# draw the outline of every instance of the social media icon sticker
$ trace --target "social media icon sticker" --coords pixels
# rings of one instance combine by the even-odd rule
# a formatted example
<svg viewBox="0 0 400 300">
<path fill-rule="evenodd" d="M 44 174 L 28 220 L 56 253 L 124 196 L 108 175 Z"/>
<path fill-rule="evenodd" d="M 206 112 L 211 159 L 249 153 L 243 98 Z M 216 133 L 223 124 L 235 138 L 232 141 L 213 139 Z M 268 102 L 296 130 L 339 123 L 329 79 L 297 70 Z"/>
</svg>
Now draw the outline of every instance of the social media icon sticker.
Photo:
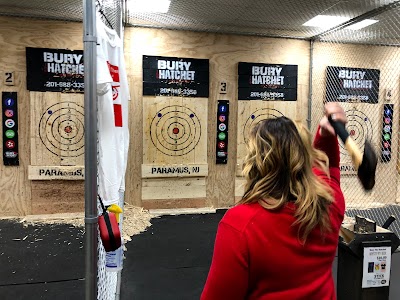
<svg viewBox="0 0 400 300">
<path fill-rule="evenodd" d="M 13 130 L 7 130 L 6 132 L 5 130 L 5 135 L 6 137 L 11 139 L 15 137 L 15 131 Z"/>
<path fill-rule="evenodd" d="M 5 116 L 9 118 L 10 118 L 14 116 L 14 111 L 10 109 L 6 109 L 8 110 L 5 110 Z"/>
<path fill-rule="evenodd" d="M 11 128 L 15 126 L 15 121 L 11 119 L 7 119 L 5 122 L 5 126 L 8 128 Z"/>
<path fill-rule="evenodd" d="M 385 133 L 390 132 L 391 128 L 391 126 L 390 125 L 386 125 L 385 127 L 384 125 L 384 132 L 387 132 Z"/>
<path fill-rule="evenodd" d="M 220 131 L 225 131 L 226 129 L 226 124 L 222 123 L 218 125 L 220 126 L 218 127 Z"/>
<path fill-rule="evenodd" d="M 219 116 L 219 121 L 221 122 L 225 122 L 226 118 L 226 116 L 222 114 Z"/>
<path fill-rule="evenodd" d="M 387 141 L 391 139 L 391 138 L 390 134 L 386 133 L 384 136 L 384 139 Z"/>
<path fill-rule="evenodd" d="M 225 141 L 226 135 L 224 132 L 220 132 L 218 135 L 218 139 L 223 141 L 224 139 Z"/>
<path fill-rule="evenodd" d="M 18 154 L 17 152 L 13 151 L 5 151 L 4 156 L 7 158 L 16 158 Z"/>
<path fill-rule="evenodd" d="M 224 113 L 228 110 L 227 109 L 226 105 L 220 105 L 219 107 L 219 111 L 220 113 Z"/>
<path fill-rule="evenodd" d="M 11 149 L 13 149 L 15 146 L 15 142 L 12 140 L 8 140 L 7 142 L 6 140 L 5 146 L 6 144 L 6 148 Z"/>
<path fill-rule="evenodd" d="M 10 107 L 14 105 L 15 101 L 15 100 L 11 98 L 8 98 L 4 100 L 4 102 L 5 106 Z"/>
<path fill-rule="evenodd" d="M 226 157 L 226 152 L 222 151 L 218 151 L 217 153 L 218 157 L 222 158 L 225 157 Z"/>
<path fill-rule="evenodd" d="M 226 145 L 225 142 L 218 142 L 218 148 L 220 149 L 224 149 Z"/>
</svg>

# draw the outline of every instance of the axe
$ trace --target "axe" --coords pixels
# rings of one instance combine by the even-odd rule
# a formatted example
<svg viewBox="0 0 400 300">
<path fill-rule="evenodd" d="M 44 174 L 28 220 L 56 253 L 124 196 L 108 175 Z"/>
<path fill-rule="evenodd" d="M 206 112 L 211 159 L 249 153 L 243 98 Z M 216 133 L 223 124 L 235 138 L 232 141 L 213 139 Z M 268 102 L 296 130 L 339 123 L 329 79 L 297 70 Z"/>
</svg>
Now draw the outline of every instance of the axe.
<svg viewBox="0 0 400 300">
<path fill-rule="evenodd" d="M 371 190 L 375 184 L 375 178 L 377 163 L 377 156 L 371 143 L 367 140 L 365 141 L 364 150 L 364 155 L 361 151 L 355 142 L 350 136 L 343 123 L 334 121 L 332 119 L 329 115 L 328 119 L 330 123 L 335 130 L 336 133 L 342 141 L 351 157 L 353 165 L 357 172 L 358 177 L 364 189 L 367 191 Z"/>
</svg>

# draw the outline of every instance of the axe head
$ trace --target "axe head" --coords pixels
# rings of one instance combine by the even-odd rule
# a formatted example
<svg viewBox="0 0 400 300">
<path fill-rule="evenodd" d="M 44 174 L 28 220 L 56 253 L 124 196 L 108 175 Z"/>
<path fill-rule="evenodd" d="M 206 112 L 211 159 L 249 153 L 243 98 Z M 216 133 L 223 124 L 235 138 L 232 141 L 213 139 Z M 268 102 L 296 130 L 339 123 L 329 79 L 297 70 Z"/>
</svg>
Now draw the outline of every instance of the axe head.
<svg viewBox="0 0 400 300">
<path fill-rule="evenodd" d="M 375 183 L 375 177 L 378 158 L 372 145 L 369 141 L 365 141 L 364 152 L 364 153 L 361 165 L 359 166 L 357 174 L 365 190 L 369 191 L 370 190 L 374 187 Z"/>
</svg>

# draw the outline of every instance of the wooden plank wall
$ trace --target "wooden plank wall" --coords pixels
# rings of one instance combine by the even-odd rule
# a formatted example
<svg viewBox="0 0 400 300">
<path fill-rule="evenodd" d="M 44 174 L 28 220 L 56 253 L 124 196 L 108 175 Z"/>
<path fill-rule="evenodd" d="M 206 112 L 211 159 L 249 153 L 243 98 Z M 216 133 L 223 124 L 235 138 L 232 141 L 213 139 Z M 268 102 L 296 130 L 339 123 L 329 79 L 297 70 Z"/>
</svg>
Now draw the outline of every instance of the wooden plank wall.
<svg viewBox="0 0 400 300">
<path fill-rule="evenodd" d="M 206 179 L 208 175 L 207 154 L 207 122 L 208 98 L 145 96 L 143 100 L 143 149 L 142 182 L 142 205 L 148 208 L 155 208 L 161 205 L 165 207 L 189 207 L 197 206 L 204 207 L 206 196 Z M 172 128 L 168 128 L 172 123 L 179 131 L 178 138 L 175 142 L 179 141 L 179 145 L 173 144 L 175 138 L 170 136 Z M 154 168 L 184 171 L 165 174 L 164 172 L 148 172 Z M 197 166 L 200 172 L 192 172 Z"/>
<path fill-rule="evenodd" d="M 305 41 L 215 34 L 139 28 L 126 28 L 125 35 L 125 53 L 131 85 L 131 128 L 141 128 L 146 121 L 142 113 L 144 105 L 148 105 L 142 95 L 142 55 L 182 57 L 209 59 L 210 63 L 210 95 L 208 101 L 207 140 L 207 153 L 208 175 L 205 179 L 206 191 L 204 202 L 191 199 L 182 199 L 183 195 L 179 195 L 180 200 L 167 199 L 162 195 L 152 195 L 159 199 L 144 200 L 142 193 L 161 184 L 158 180 L 151 181 L 142 179 L 140 166 L 145 162 L 144 158 L 147 154 L 143 152 L 143 146 L 138 141 L 143 140 L 143 132 L 136 130 L 131 144 L 130 159 L 128 167 L 127 182 L 135 183 L 127 185 L 126 199 L 135 204 L 147 207 L 199 206 L 227 207 L 234 204 L 235 198 L 235 187 L 238 128 L 237 73 L 238 62 L 255 62 L 277 64 L 290 64 L 299 65 L 299 75 L 298 100 L 292 104 L 296 112 L 292 114 L 305 119 L 307 115 L 307 108 L 309 65 L 309 43 Z M 228 165 L 215 165 L 216 131 L 216 118 L 217 100 L 230 100 L 229 138 L 228 149 Z M 219 94 L 218 86 L 219 81 L 226 81 L 228 87 L 226 95 Z M 193 184 L 193 194 L 202 183 L 201 179 Z M 174 183 L 171 182 L 169 190 Z"/>
<path fill-rule="evenodd" d="M 365 194 L 356 176 L 342 176 L 341 182 L 343 191 L 347 202 L 347 207 L 358 207 L 379 206 L 400 201 L 400 195 L 398 194 L 399 174 L 397 169 L 399 165 L 399 121 L 400 73 L 399 48 L 367 45 L 352 45 L 328 43 L 316 43 L 314 48 L 313 85 L 313 103 L 318 104 L 325 95 L 326 66 L 340 66 L 358 68 L 380 69 L 379 96 L 377 104 L 354 103 L 343 103 L 344 110 L 355 110 L 360 112 L 368 118 L 365 123 L 371 123 L 372 131 L 370 127 L 368 132 L 372 132 L 372 142 L 376 149 L 379 157 L 376 176 L 376 184 L 373 191 Z M 380 161 L 383 108 L 384 103 L 390 103 L 394 104 L 392 143 L 392 157 L 390 162 L 384 163 Z M 317 120 L 322 114 L 321 106 L 313 105 L 312 109 L 313 129 L 317 126 Z M 391 100 L 387 100 L 385 94 L 389 88 L 392 92 Z M 349 163 L 349 157 L 341 154 L 341 160 Z M 367 130 L 367 124 L 359 127 Z M 362 140 L 358 146 L 363 146 Z"/>
<path fill-rule="evenodd" d="M 275 64 L 293 64 L 299 66 L 298 99 L 290 110 L 290 114 L 305 120 L 307 116 L 307 108 L 309 69 L 309 53 L 310 45 L 308 41 L 192 32 L 186 32 L 144 28 L 125 28 L 125 51 L 131 92 L 130 113 L 130 127 L 131 139 L 127 177 L 126 200 L 132 204 L 149 207 L 169 207 L 202 206 L 227 207 L 234 204 L 235 195 L 241 196 L 236 184 L 237 159 L 242 151 L 238 152 L 237 144 L 239 132 L 238 126 L 239 105 L 237 99 L 237 62 L 255 62 Z M 200 58 L 210 59 L 210 94 L 207 105 L 207 130 L 206 153 L 208 168 L 208 176 L 194 181 L 187 178 L 182 179 L 182 184 L 192 184 L 194 193 L 205 188 L 204 198 L 189 198 L 190 194 L 182 194 L 179 199 L 166 198 L 163 194 L 152 195 L 145 204 L 143 200 L 143 190 L 149 190 L 153 187 L 165 186 L 168 181 L 162 182 L 158 178 L 150 181 L 142 178 L 142 166 L 145 162 L 143 150 L 143 128 L 142 61 L 142 55 Z M 20 167 L 6 167 L 0 162 L 0 215 L 10 216 L 41 213 L 74 212 L 83 210 L 84 200 L 83 181 L 28 181 L 28 167 L 31 163 L 32 154 L 30 135 L 31 118 L 29 93 L 26 89 L 26 74 L 25 47 L 36 47 L 59 48 L 76 50 L 83 49 L 82 37 L 83 31 L 82 24 L 53 21 L 0 17 L 1 24 L 0 31 L 0 91 L 18 91 Z M 325 78 L 323 73 L 327 65 L 341 65 L 381 69 L 382 74 L 392 73 L 396 80 L 381 86 L 389 86 L 395 91 L 394 98 L 397 106 L 399 69 L 395 63 L 394 47 L 374 47 L 337 45 L 334 51 L 329 43 L 328 47 L 316 48 L 314 69 L 321 74 L 315 78 L 313 93 L 313 118 L 319 118 L 318 105 L 323 98 Z M 229 157 L 227 165 L 215 165 L 216 121 L 217 100 L 230 99 L 229 139 Z M 15 75 L 15 86 L 7 86 L 3 85 L 4 73 L 13 71 Z M 219 94 L 218 88 L 220 80 L 228 83 L 227 94 Z M 398 146 L 397 138 L 398 126 L 396 121 L 393 133 L 395 154 Z M 348 51 L 350 47 L 352 55 L 348 61 L 341 59 L 341 50 Z M 395 170 L 398 157 L 394 157 L 391 163 L 381 170 L 385 172 L 390 168 Z M 388 193 L 383 185 L 376 191 L 386 196 Z M 360 53 L 364 53 L 362 61 L 356 56 Z"/>
<path fill-rule="evenodd" d="M 30 95 L 26 88 L 26 68 L 25 47 L 39 47 L 56 48 L 76 50 L 83 49 L 83 33 L 82 24 L 64 22 L 35 20 L 35 19 L 0 17 L 0 64 L 0 91 L 18 92 L 19 136 L 20 166 L 16 167 L 3 165 L 2 158 L 0 164 L 0 216 L 8 216 L 65 212 L 83 211 L 84 204 L 83 181 L 28 181 L 28 167 L 31 163 L 31 142 L 30 135 L 31 117 L 30 110 L 31 106 Z M 15 86 L 4 86 L 4 72 L 13 71 L 15 76 Z M 0 143 L 0 150 L 2 154 L 2 143 Z M 58 97 L 57 93 L 51 93 Z"/>
<path fill-rule="evenodd" d="M 240 199 L 243 194 L 244 179 L 242 176 L 242 169 L 243 163 L 246 153 L 246 146 L 247 140 L 251 127 L 260 121 L 269 118 L 284 116 L 297 120 L 305 121 L 307 117 L 307 111 L 302 109 L 302 103 L 307 99 L 307 95 L 300 92 L 304 89 L 305 83 L 301 82 L 306 79 L 302 75 L 299 80 L 302 84 L 298 90 L 299 97 L 302 101 L 299 100 L 295 101 L 264 101 L 260 100 L 254 101 L 238 101 L 237 138 L 237 160 L 235 186 L 235 198 L 236 200 Z M 254 121 L 252 117 L 252 116 L 254 116 Z"/>
</svg>

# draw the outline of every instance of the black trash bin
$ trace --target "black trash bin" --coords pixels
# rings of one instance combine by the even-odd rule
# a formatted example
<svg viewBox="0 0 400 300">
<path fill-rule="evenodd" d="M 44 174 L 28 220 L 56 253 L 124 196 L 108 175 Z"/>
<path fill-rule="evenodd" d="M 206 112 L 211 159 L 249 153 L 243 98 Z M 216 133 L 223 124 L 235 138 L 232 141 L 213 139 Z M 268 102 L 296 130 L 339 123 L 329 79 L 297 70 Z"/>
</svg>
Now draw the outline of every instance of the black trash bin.
<svg viewBox="0 0 400 300">
<path fill-rule="evenodd" d="M 392 253 L 399 247 L 400 241 L 396 234 L 382 227 L 374 225 L 374 232 L 359 231 L 356 224 L 342 224 L 338 250 L 337 294 L 337 300 L 385 300 L 389 299 L 390 269 Z"/>
</svg>

